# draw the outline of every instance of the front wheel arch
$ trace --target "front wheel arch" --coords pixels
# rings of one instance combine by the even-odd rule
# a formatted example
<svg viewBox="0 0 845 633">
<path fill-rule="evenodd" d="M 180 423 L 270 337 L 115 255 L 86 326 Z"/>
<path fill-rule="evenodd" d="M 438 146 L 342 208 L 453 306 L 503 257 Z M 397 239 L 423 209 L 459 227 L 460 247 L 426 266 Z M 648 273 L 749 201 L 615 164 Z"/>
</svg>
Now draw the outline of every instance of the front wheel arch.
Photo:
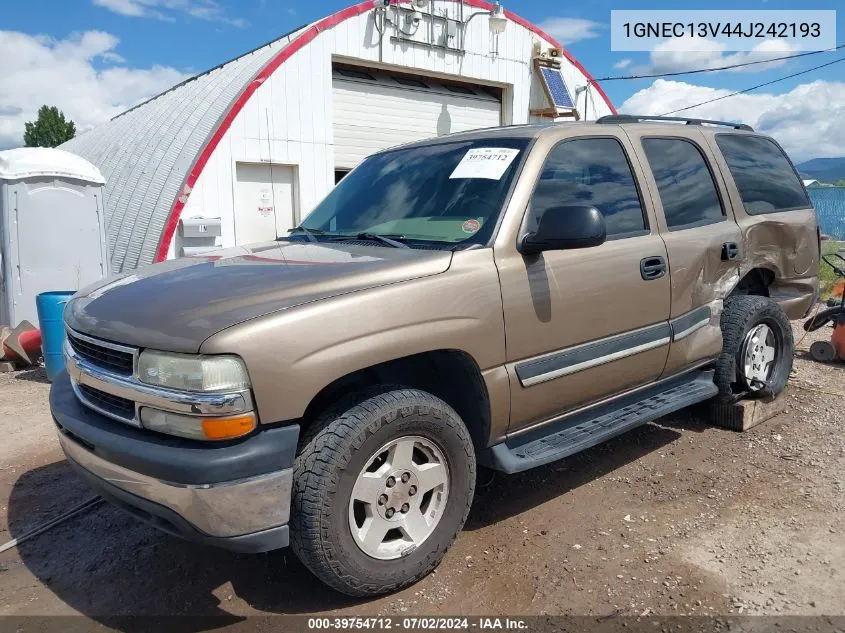
<svg viewBox="0 0 845 633">
<path fill-rule="evenodd" d="M 492 418 L 491 401 L 483 375 L 475 359 L 466 351 L 455 349 L 440 349 L 404 357 L 363 368 L 333 381 L 312 398 L 303 417 L 303 424 L 306 428 L 326 409 L 342 398 L 379 385 L 392 384 L 429 393 L 441 399 L 455 410 L 471 434 L 476 450 L 481 450 L 490 443 Z"/>
</svg>

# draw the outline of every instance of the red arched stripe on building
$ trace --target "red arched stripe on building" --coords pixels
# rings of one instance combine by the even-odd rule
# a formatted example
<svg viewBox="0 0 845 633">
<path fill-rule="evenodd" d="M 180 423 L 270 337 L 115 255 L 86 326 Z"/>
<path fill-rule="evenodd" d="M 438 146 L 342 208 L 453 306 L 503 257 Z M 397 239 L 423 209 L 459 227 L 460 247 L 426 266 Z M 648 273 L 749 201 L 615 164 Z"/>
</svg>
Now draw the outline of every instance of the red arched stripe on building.
<svg viewBox="0 0 845 633">
<path fill-rule="evenodd" d="M 374 9 L 374 0 L 368 0 L 336 13 L 321 20 L 311 26 L 294 39 L 257 73 L 255 77 L 244 89 L 228 110 L 205 144 L 187 176 L 168 217 L 159 245 L 155 261 L 160 262 L 166 259 L 182 211 L 194 186 L 212 154 L 237 116 L 254 93 L 282 64 L 312 41 L 322 32 L 333 27 L 346 20 Z M 534 33 L 554 46 L 562 48 L 564 56 L 589 80 L 593 79 L 583 65 L 555 40 L 538 27 L 510 11 L 506 11 L 507 18 Z M 492 10 L 492 5 L 484 0 L 464 0 L 467 6 L 488 10 Z M 597 82 L 591 82 L 597 92 L 615 115 L 616 110 L 604 91 Z M 399 0 L 405 2 L 411 0 Z"/>
</svg>

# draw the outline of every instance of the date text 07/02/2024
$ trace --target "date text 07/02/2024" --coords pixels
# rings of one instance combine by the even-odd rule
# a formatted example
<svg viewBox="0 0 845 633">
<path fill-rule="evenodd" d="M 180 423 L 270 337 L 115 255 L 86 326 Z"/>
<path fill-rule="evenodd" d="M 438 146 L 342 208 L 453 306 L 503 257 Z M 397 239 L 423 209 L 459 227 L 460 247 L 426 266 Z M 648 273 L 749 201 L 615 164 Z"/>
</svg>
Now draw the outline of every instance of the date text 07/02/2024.
<svg viewBox="0 0 845 633">
<path fill-rule="evenodd" d="M 315 630 L 472 630 L 528 630 L 528 623 L 522 619 L 518 619 L 495 617 L 415 617 L 411 616 L 402 618 L 382 617 L 352 617 L 329 618 L 321 617 L 308 619 L 308 630 Z"/>
</svg>

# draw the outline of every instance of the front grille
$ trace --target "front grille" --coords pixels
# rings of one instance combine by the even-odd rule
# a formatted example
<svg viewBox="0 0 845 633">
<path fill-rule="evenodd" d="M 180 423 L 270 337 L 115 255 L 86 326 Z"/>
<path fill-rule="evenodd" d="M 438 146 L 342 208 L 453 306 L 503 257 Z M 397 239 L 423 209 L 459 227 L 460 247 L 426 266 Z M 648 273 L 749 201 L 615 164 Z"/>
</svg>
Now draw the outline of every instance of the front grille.
<svg viewBox="0 0 845 633">
<path fill-rule="evenodd" d="M 72 349 L 78 356 L 99 367 L 124 376 L 131 376 L 133 372 L 133 354 L 111 348 L 103 344 L 97 344 L 78 337 L 68 331 L 67 336 Z"/>
<path fill-rule="evenodd" d="M 134 420 L 135 416 L 135 404 L 134 402 L 90 387 L 86 385 L 78 385 L 78 388 L 87 403 L 103 411 L 119 417 L 126 420 Z"/>
</svg>

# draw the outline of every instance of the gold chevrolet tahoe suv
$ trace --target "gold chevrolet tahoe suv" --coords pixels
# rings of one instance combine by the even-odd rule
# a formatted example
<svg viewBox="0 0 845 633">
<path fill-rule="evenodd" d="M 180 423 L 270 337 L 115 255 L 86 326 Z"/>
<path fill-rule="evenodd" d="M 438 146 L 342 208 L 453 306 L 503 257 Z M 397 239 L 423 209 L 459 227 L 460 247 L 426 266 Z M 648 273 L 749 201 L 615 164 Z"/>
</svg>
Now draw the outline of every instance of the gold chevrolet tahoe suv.
<svg viewBox="0 0 845 633">
<path fill-rule="evenodd" d="M 613 116 L 595 122 L 493 128 L 437 138 L 374 154 L 351 173 L 289 235 L 269 243 L 160 263 L 78 292 L 65 310 L 67 371 L 52 385 L 51 407 L 67 459 L 101 496 L 168 533 L 242 552 L 261 552 L 290 545 L 306 566 L 332 588 L 357 597 L 389 592 L 419 580 L 436 566 L 461 530 L 472 503 L 478 465 L 510 474 L 558 460 L 671 412 L 710 398 L 775 397 L 786 385 L 794 354 L 789 320 L 805 316 L 818 296 L 819 234 L 814 210 L 792 164 L 777 143 L 745 126 L 700 120 Z"/>
</svg>

